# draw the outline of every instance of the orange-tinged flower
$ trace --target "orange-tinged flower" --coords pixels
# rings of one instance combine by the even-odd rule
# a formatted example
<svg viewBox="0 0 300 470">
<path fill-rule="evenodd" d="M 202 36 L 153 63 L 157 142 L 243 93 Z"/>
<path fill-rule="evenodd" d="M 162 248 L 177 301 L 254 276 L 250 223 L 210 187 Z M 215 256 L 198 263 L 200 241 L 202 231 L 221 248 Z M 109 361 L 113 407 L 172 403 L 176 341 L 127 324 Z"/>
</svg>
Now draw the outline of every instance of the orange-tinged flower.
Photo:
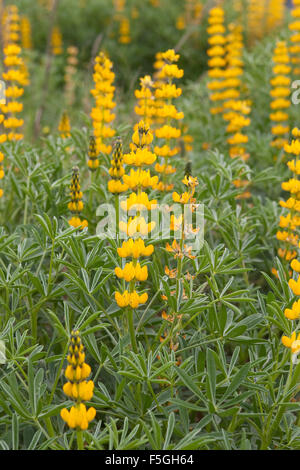
<svg viewBox="0 0 300 470">
<path fill-rule="evenodd" d="M 282 338 L 282 342 L 284 346 L 290 348 L 292 353 L 294 354 L 298 354 L 300 350 L 300 332 L 296 338 L 296 332 L 293 332 L 290 338 L 286 336 L 283 336 Z"/>
<path fill-rule="evenodd" d="M 298 319 L 300 316 L 300 300 L 294 302 L 291 309 L 285 309 L 284 314 L 288 319 L 293 320 Z"/>
<path fill-rule="evenodd" d="M 295 279 L 290 279 L 288 283 L 290 288 L 293 292 L 295 295 L 300 296 L 300 276 L 299 276 L 297 281 L 293 280 Z"/>
</svg>

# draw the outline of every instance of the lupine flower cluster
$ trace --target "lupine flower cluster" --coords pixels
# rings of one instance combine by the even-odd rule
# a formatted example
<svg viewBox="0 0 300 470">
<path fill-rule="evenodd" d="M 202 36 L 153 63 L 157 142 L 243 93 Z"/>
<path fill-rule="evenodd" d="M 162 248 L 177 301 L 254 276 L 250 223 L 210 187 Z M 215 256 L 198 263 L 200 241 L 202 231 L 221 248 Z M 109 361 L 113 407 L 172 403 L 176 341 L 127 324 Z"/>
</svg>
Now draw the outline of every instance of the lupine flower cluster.
<svg viewBox="0 0 300 470">
<path fill-rule="evenodd" d="M 266 33 L 269 33 L 273 31 L 282 25 L 284 21 L 285 15 L 285 0 L 269 0 L 266 6 L 267 8 L 267 13 L 265 13 L 265 27 Z"/>
<path fill-rule="evenodd" d="M 249 126 L 251 121 L 249 115 L 251 111 L 251 103 L 247 100 L 242 98 L 242 85 L 243 69 L 244 65 L 242 56 L 244 44 L 242 27 L 234 23 L 228 24 L 228 34 L 225 36 L 226 30 L 224 23 L 224 9 L 217 7 L 210 10 L 208 30 L 210 47 L 207 52 L 209 58 L 208 63 L 209 69 L 208 74 L 209 80 L 206 87 L 210 90 L 210 100 L 217 105 L 210 109 L 212 115 L 222 113 L 223 118 L 227 124 L 226 131 L 228 135 L 227 140 L 229 147 L 229 153 L 231 158 L 238 157 L 247 162 L 249 156 L 247 149 L 248 137 L 243 130 Z M 239 188 L 248 186 L 248 181 L 237 179 L 232 182 Z M 251 195 L 249 191 L 245 190 L 238 198 L 247 198 Z"/>
<path fill-rule="evenodd" d="M 223 112 L 223 95 L 222 91 L 224 87 L 224 69 L 226 64 L 225 55 L 225 48 L 226 40 L 225 35 L 226 29 L 224 25 L 224 10 L 220 7 L 215 7 L 210 10 L 208 20 L 209 25 L 207 29 L 207 32 L 209 36 L 208 40 L 209 48 L 207 51 L 208 57 L 208 66 L 209 68 L 208 73 L 209 81 L 207 86 L 210 91 L 210 99 L 214 106 L 210 108 L 211 115 L 218 114 Z"/>
<path fill-rule="evenodd" d="M 115 102 L 113 101 L 115 89 L 113 83 L 115 75 L 112 69 L 113 64 L 110 60 L 104 53 L 100 53 L 95 60 L 93 79 L 94 79 L 94 87 L 91 92 L 95 100 L 95 106 L 92 110 L 91 115 L 93 122 L 94 135 L 96 139 L 97 153 L 111 154 L 112 146 L 105 141 L 114 136 L 116 131 L 111 126 L 112 121 L 115 119 L 115 115 L 112 111 L 115 106 Z"/>
<path fill-rule="evenodd" d="M 274 123 L 271 130 L 273 137 L 271 144 L 274 147 L 278 149 L 282 148 L 287 142 L 287 136 L 290 130 L 288 123 L 289 117 L 288 110 L 291 104 L 289 97 L 290 93 L 290 86 L 291 80 L 289 76 L 291 71 L 291 69 L 287 45 L 284 41 L 278 41 L 274 50 L 273 63 L 274 61 L 273 72 L 273 77 L 271 81 L 272 88 L 270 94 L 272 99 L 270 107 L 271 106 L 270 120 Z"/>
<path fill-rule="evenodd" d="M 25 50 L 31 50 L 33 45 L 32 44 L 32 35 L 31 24 L 30 19 L 26 16 L 22 16 L 20 25 L 21 39 L 22 48 Z"/>
<path fill-rule="evenodd" d="M 128 44 L 131 42 L 130 29 L 130 22 L 128 18 L 126 17 L 122 17 L 122 18 L 119 25 L 119 43 L 124 44 Z"/>
<path fill-rule="evenodd" d="M 67 63 L 65 69 L 65 77 L 64 75 L 65 83 L 65 97 L 67 106 L 71 106 L 74 102 L 75 98 L 76 82 L 76 76 L 78 60 L 78 48 L 74 46 L 67 47 Z"/>
<path fill-rule="evenodd" d="M 66 139 L 66 138 L 70 137 L 71 133 L 71 125 L 69 117 L 67 113 L 68 112 L 64 112 L 59 123 L 58 130 L 62 139 Z"/>
<path fill-rule="evenodd" d="M 251 42 L 262 37 L 264 28 L 263 27 L 263 22 L 265 10 L 265 5 L 263 1 L 259 0 L 250 0 L 247 4 L 248 8 L 247 15 L 247 28 L 251 33 Z"/>
<path fill-rule="evenodd" d="M 58 26 L 54 26 L 51 37 L 51 47 L 52 53 L 54 56 L 58 56 L 62 54 L 63 52 L 63 44 L 62 35 L 59 27 Z"/>
<path fill-rule="evenodd" d="M 232 135 L 226 139 L 230 146 L 229 153 L 232 158 L 239 157 L 245 161 L 249 156 L 245 147 L 248 141 L 248 136 L 242 132 L 244 128 L 250 125 L 250 120 L 249 116 L 250 110 L 249 102 L 241 100 L 241 93 L 243 70 L 243 62 L 242 58 L 243 44 L 243 37 L 241 27 L 231 23 L 228 27 L 230 32 L 227 37 L 226 56 L 227 67 L 224 74 L 225 78 L 224 83 L 225 90 L 223 96 L 225 98 L 223 118 L 228 122 L 226 132 Z"/>
<path fill-rule="evenodd" d="M 87 228 L 88 224 L 87 220 L 81 220 L 80 215 L 83 210 L 84 206 L 82 199 L 83 195 L 81 190 L 79 174 L 79 167 L 74 167 L 72 171 L 72 178 L 70 188 L 70 194 L 71 200 L 68 205 L 69 210 L 71 211 L 73 215 L 69 221 L 69 224 L 73 227 L 82 229 Z"/>
<path fill-rule="evenodd" d="M 255 40 L 260 39 L 266 34 L 267 34 L 279 27 L 283 23 L 285 14 L 285 0 L 247 0 L 247 29 L 249 32 L 249 43 L 252 44 Z M 243 1 L 242 5 L 243 9 L 245 5 Z"/>
<path fill-rule="evenodd" d="M 98 37 L 78 34 L 78 47 L 62 43 L 72 36 L 64 28 L 64 8 L 51 0 L 38 0 L 37 13 L 44 7 L 54 27 L 49 28 L 46 55 L 33 48 L 34 17 L 20 16 L 16 5 L 4 6 L 0 0 L 0 15 L 3 52 L 1 76 L 6 86 L 5 102 L 0 102 L 0 182 L 6 173 L 5 198 L 1 199 L 3 232 L 1 275 L 1 337 L 7 341 L 8 363 L 0 369 L 1 447 L 17 447 L 16 430 L 20 429 L 31 447 L 74 448 L 76 438 L 79 449 L 157 448 L 160 440 L 169 448 L 209 448 L 245 448 L 291 446 L 294 440 L 299 447 L 296 417 L 300 366 L 293 367 L 300 352 L 300 159 L 300 129 L 292 126 L 298 108 L 291 106 L 292 75 L 300 75 L 300 0 L 294 0 L 293 9 L 285 9 L 284 0 L 185 0 L 178 2 L 167 0 L 101 0 L 105 11 L 101 11 Z M 175 47 L 155 54 L 154 73 L 148 72 L 149 60 L 140 63 L 135 74 L 115 76 L 111 57 L 123 56 L 116 67 L 137 64 L 143 44 L 130 44 L 150 11 L 160 26 L 165 18 L 149 6 L 157 8 L 174 7 L 166 24 L 166 37 L 173 26 Z M 45 103 L 26 122 L 26 133 L 37 124 L 36 148 L 23 141 L 24 126 L 22 97 L 29 78 L 27 64 L 35 73 L 41 65 L 54 67 L 45 78 Z M 273 280 L 256 272 L 271 251 L 264 235 L 272 235 L 279 259 Z M 39 122 L 50 135 L 49 117 L 61 104 L 55 136 L 39 140 Z M 273 194 L 280 189 L 288 195 L 280 201 L 280 217 L 275 241 Z M 116 121 L 116 99 L 133 89 L 143 70 L 132 98 L 136 107 L 129 110 L 130 98 L 121 108 Z M 85 80 L 84 67 L 89 64 L 94 73 L 92 90 L 79 84 Z M 279 188 L 274 184 L 281 164 L 290 174 Z M 79 15 L 96 11 L 86 0 L 80 0 Z M 282 25 L 286 12 L 285 28 L 258 44 L 254 42 Z M 194 65 L 184 71 L 180 64 L 180 50 Z M 65 165 L 70 173 L 67 194 L 62 194 Z M 272 59 L 257 70 L 266 51 L 273 51 Z M 79 107 L 80 103 L 89 108 L 89 124 L 81 114 Z M 10 236 L 14 218 L 24 223 Z M 83 338 L 94 361 L 88 365 Z M 38 386 L 48 363 L 47 383 Z M 115 224 L 111 224 L 111 200 L 115 205 Z M 24 197 L 24 213 L 14 202 Z M 98 231 L 109 220 L 105 238 Z M 144 37 L 150 56 L 151 34 Z M 29 229 L 35 216 L 40 230 Z M 8 429 L 10 415 L 14 417 L 12 435 Z M 160 439 L 158 425 L 170 439 Z M 23 330 L 27 325 L 33 331 L 28 339 Z M 97 220 L 108 206 L 109 217 Z M 47 349 L 47 341 L 47 333 L 54 337 Z M 92 58 L 86 56 L 93 40 Z M 61 223 L 65 213 L 68 217 L 62 230 Z M 189 240 L 203 241 L 203 248 Z M 97 49 L 100 43 L 110 54 Z M 192 83 L 189 72 L 198 74 Z M 284 362 L 291 355 L 290 369 Z M 209 42 L 205 56 L 203 41 Z M 9 322 L 12 314 L 17 320 L 16 324 Z M 203 55 L 194 61 L 193 52 Z M 50 94 L 57 83 L 57 95 Z M 102 418 L 96 422 L 96 408 Z M 38 73 L 32 84 L 40 82 Z"/>
<path fill-rule="evenodd" d="M 124 166 L 123 157 L 123 153 L 122 140 L 119 138 L 115 140 L 113 155 L 111 162 L 111 167 L 109 170 L 109 174 L 111 178 L 108 183 L 108 189 L 111 193 L 115 194 L 119 194 L 128 190 L 128 185 L 122 181 L 125 173 Z"/>
<path fill-rule="evenodd" d="M 174 185 L 168 181 L 169 177 L 177 171 L 172 164 L 172 158 L 177 155 L 180 151 L 177 141 L 181 136 L 181 130 L 178 126 L 177 122 L 183 119 L 184 113 L 177 110 L 176 106 L 173 104 L 173 100 L 179 97 L 182 92 L 181 88 L 177 87 L 173 80 L 182 78 L 184 73 L 177 65 L 179 58 L 179 54 L 176 54 L 174 50 L 170 50 L 160 54 L 160 68 L 156 76 L 158 82 L 156 82 L 155 97 L 160 103 L 160 107 L 155 108 L 157 117 L 161 119 L 161 126 L 155 132 L 157 143 L 154 148 L 155 154 L 159 157 L 161 161 L 155 165 L 155 171 L 161 175 L 161 179 L 156 188 L 161 191 L 171 191 Z"/>
<path fill-rule="evenodd" d="M 99 160 L 97 150 L 96 140 L 94 136 L 90 136 L 89 143 L 88 158 L 88 162 L 87 162 L 89 170 L 92 172 L 95 172 L 99 166 Z"/>
<path fill-rule="evenodd" d="M 113 19 L 117 22 L 118 26 L 118 42 L 121 44 L 128 44 L 131 42 L 130 29 L 130 23 L 129 19 L 126 15 L 125 9 L 126 5 L 126 0 L 113 0 L 114 8 L 114 14 Z"/>
<path fill-rule="evenodd" d="M 87 408 L 84 402 L 86 401 L 90 401 L 93 396 L 94 384 L 92 380 L 87 380 L 91 373 L 91 368 L 85 361 L 85 356 L 84 347 L 81 340 L 78 329 L 74 331 L 72 331 L 69 349 L 69 353 L 67 359 L 68 365 L 65 371 L 65 376 L 68 381 L 63 387 L 64 393 L 76 403 L 70 408 L 72 409 L 63 408 L 60 413 L 61 417 L 67 424 L 70 428 L 82 430 L 87 430 L 89 423 L 96 417 L 96 411 L 94 407 Z"/>
<path fill-rule="evenodd" d="M 153 246 L 146 247 L 142 238 L 154 229 L 154 221 L 147 223 L 142 214 L 143 210 L 151 210 L 157 204 L 157 200 L 150 200 L 144 189 L 151 187 L 157 181 L 150 178 L 150 170 L 144 170 L 144 168 L 153 164 L 156 159 L 156 155 L 149 149 L 153 139 L 153 136 L 148 125 L 141 121 L 138 126 L 132 137 L 131 152 L 124 155 L 124 161 L 127 165 L 132 167 L 129 174 L 123 177 L 126 185 L 133 191 L 127 199 L 121 202 L 122 209 L 125 211 L 135 211 L 136 215 L 130 218 L 127 222 L 121 221 L 119 226 L 121 231 L 130 237 L 128 241 L 124 241 L 122 245 L 118 250 L 118 253 L 121 258 L 130 258 L 133 260 L 128 262 L 123 266 L 116 268 L 115 273 L 118 278 L 125 280 L 128 286 L 123 292 L 116 291 L 115 298 L 118 305 L 122 308 L 130 306 L 133 309 L 138 308 L 138 306 L 147 302 L 148 296 L 146 292 L 140 294 L 136 290 L 136 282 L 142 282 L 147 280 L 148 276 L 148 270 L 146 265 L 142 266 L 139 259 L 142 256 L 150 256 L 153 251 Z"/>
<path fill-rule="evenodd" d="M 291 57 L 291 63 L 293 67 L 293 77 L 298 78 L 300 71 L 300 55 L 299 57 L 300 51 L 300 0 L 293 0 L 293 5 L 294 7 L 291 12 L 292 20 L 289 24 L 290 33 L 291 31 L 290 40 L 291 44 L 289 50 Z"/>
<path fill-rule="evenodd" d="M 4 8 L 2 19 L 2 38 L 4 47 L 13 44 L 20 44 L 20 21 L 19 10 L 16 5 L 9 5 Z"/>
<path fill-rule="evenodd" d="M 300 262 L 296 259 L 297 255 L 297 250 L 300 246 L 298 239 L 297 230 L 300 225 L 300 201 L 298 197 L 300 193 L 300 182 L 298 178 L 300 174 L 300 163 L 299 159 L 300 151 L 300 129 L 294 128 L 292 132 L 293 139 L 290 144 L 285 144 L 285 151 L 294 158 L 286 163 L 293 173 L 293 177 L 287 182 L 283 183 L 282 188 L 291 192 L 291 197 L 285 202 L 281 201 L 281 206 L 288 208 L 289 212 L 286 217 L 281 216 L 280 221 L 280 227 L 284 227 L 284 231 L 280 232 L 282 238 L 285 242 L 287 246 L 283 252 L 284 258 L 290 262 L 290 266 L 293 274 L 288 283 L 291 290 L 298 300 L 293 301 L 292 305 L 284 310 L 285 317 L 292 321 L 298 320 L 300 316 Z M 286 347 L 291 349 L 292 354 L 298 354 L 300 351 L 300 334 L 294 331 L 290 337 L 282 336 L 282 342 Z M 289 249 L 288 244 L 292 245 L 292 249 Z"/>
<path fill-rule="evenodd" d="M 156 114 L 155 99 L 153 91 L 154 91 L 154 83 L 149 75 L 147 75 L 140 79 L 140 89 L 135 90 L 135 96 L 138 101 L 137 106 L 135 106 L 135 112 L 146 124 L 151 125 L 153 121 L 153 118 Z"/>
<path fill-rule="evenodd" d="M 27 79 L 22 70 L 24 64 L 21 56 L 21 48 L 15 44 L 9 44 L 4 49 L 4 60 L 5 70 L 2 75 L 3 79 L 6 83 L 6 103 L 1 106 L 1 110 L 5 117 L 3 124 L 5 131 L 6 138 L 2 137 L 2 141 L 8 140 L 9 141 L 15 141 L 23 139 L 23 134 L 21 130 L 24 123 L 24 120 L 18 116 L 23 111 L 23 104 L 17 100 L 23 95 L 24 91 L 23 87 L 27 85 Z"/>
<path fill-rule="evenodd" d="M 286 200 L 281 200 L 279 205 L 287 210 L 287 215 L 280 216 L 279 229 L 277 233 L 277 239 L 283 242 L 283 248 L 279 248 L 278 253 L 279 256 L 289 262 L 297 256 L 298 238 L 297 230 L 300 225 L 300 219 L 299 215 L 300 211 L 300 183 L 297 176 L 300 174 L 299 160 L 300 150 L 300 131 L 296 127 L 292 131 L 293 138 L 290 144 L 286 144 L 284 148 L 287 154 L 292 155 L 293 159 L 286 163 L 294 176 L 287 181 L 282 183 L 282 189 L 290 193 L 290 197 Z M 292 280 L 292 285 L 295 283 Z"/>
</svg>

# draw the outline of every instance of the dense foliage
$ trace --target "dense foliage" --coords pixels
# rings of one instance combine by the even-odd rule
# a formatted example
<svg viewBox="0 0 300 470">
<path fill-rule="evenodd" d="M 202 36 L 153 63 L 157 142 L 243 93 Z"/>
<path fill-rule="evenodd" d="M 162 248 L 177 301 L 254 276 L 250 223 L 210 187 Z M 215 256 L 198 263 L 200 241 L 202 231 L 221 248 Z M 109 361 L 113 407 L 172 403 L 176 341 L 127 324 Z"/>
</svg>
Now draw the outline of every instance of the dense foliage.
<svg viewBox="0 0 300 470">
<path fill-rule="evenodd" d="M 116 2 L 100 0 L 47 2 L 18 1 L 19 14 L 30 18 L 32 45 L 20 53 L 27 68 L 30 83 L 19 83 L 26 91 L 16 101 L 23 102 L 24 139 L 15 134 L 0 143 L 3 156 L 1 180 L 0 219 L 0 337 L 6 357 L 0 364 L 0 448 L 5 449 L 152 449 L 243 450 L 300 448 L 298 395 L 300 367 L 296 359 L 300 346 L 281 339 L 297 330 L 297 315 L 291 318 L 286 312 L 299 297 L 288 280 L 298 277 L 287 255 L 291 233 L 280 239 L 276 234 L 287 213 L 278 201 L 287 199 L 282 182 L 292 179 L 288 143 L 297 138 L 298 106 L 290 101 L 283 143 L 273 145 L 275 137 L 270 111 L 275 46 L 289 45 L 293 18 L 281 1 L 273 2 L 273 11 L 260 12 L 254 0 L 243 1 L 242 17 L 236 2 L 127 1 L 122 12 L 116 13 Z M 152 237 L 147 228 L 146 246 L 154 245 L 125 270 L 126 259 L 119 238 L 97 236 L 97 226 L 103 217 L 98 208 L 105 203 L 118 207 L 118 194 L 124 192 L 127 198 L 141 197 L 141 188 L 148 193 L 142 200 L 147 205 L 150 200 L 169 205 L 183 201 L 204 206 L 203 245 L 193 256 L 181 243 L 172 246 L 178 220 L 173 219 L 172 237 Z M 224 25 L 242 24 L 242 76 L 236 103 L 246 103 L 251 112 L 235 122 L 230 132 L 221 113 L 212 113 L 211 82 L 208 51 L 211 45 L 207 31 L 215 2 L 224 8 Z M 158 96 L 173 95 L 157 115 L 149 111 L 134 112 L 137 102 L 148 89 L 152 100 L 158 88 Z M 245 150 L 234 159 L 228 133 L 247 135 Z M 135 183 L 138 174 L 125 178 L 120 167 L 129 175 L 129 170 L 143 169 L 160 178 L 149 183 Z M 18 50 L 6 45 L 3 37 L 2 74 L 18 57 Z M 70 81 L 76 88 L 66 89 L 66 63 L 72 47 L 78 47 Z M 130 18 L 130 41 L 118 42 L 120 17 Z M 58 27 L 62 34 L 61 53 L 54 53 L 50 25 Z M 201 4 L 198 20 L 185 16 L 184 4 Z M 139 78 L 152 74 L 154 61 L 162 61 L 154 84 Z M 175 167 L 170 174 L 155 165 L 162 161 Z M 251 7 L 256 13 L 256 29 L 250 21 Z M 297 237 L 298 221 L 287 227 Z M 222 64 L 222 52 L 219 48 L 215 63 Z M 82 414 L 71 416 L 71 406 Z M 298 256 L 298 238 L 292 248 Z M 0 109 L 18 119 L 12 110 Z M 166 84 L 181 90 L 171 92 Z M 295 200 L 299 193 L 291 188 Z M 156 52 L 166 53 L 158 59 Z M 155 153 L 156 164 L 150 160 Z"/>
</svg>

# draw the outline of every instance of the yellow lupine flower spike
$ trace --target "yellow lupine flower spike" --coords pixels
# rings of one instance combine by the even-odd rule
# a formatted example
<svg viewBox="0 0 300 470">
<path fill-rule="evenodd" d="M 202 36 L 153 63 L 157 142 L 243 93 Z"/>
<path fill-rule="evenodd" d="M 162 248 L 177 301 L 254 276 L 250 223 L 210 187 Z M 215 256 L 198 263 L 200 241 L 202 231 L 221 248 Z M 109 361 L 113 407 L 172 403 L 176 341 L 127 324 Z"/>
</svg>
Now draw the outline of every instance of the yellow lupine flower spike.
<svg viewBox="0 0 300 470">
<path fill-rule="evenodd" d="M 65 111 L 62 115 L 58 128 L 59 131 L 62 139 L 65 139 L 71 136 L 70 130 L 71 132 L 71 127 L 70 120 L 67 113 Z"/>
<path fill-rule="evenodd" d="M 78 330 L 76 330 L 71 332 L 71 337 L 68 358 L 67 356 L 68 365 L 65 372 L 65 376 L 68 381 L 63 387 L 64 393 L 69 397 L 74 400 L 75 404 L 69 411 L 65 408 L 62 409 L 60 413 L 62 419 L 67 423 L 70 428 L 75 428 L 79 430 L 87 430 L 89 422 L 93 420 L 96 414 L 95 408 L 91 407 L 88 410 L 82 401 L 89 401 L 93 396 L 94 384 L 92 380 L 86 381 L 92 371 L 89 365 L 85 363 L 85 358 L 84 347 L 81 341 L 80 335 Z"/>
<path fill-rule="evenodd" d="M 97 148 L 97 153 L 111 154 L 112 146 L 105 141 L 114 136 L 116 131 L 110 126 L 116 115 L 112 111 L 116 105 L 113 100 L 114 96 L 115 88 L 113 85 L 115 75 L 112 69 L 113 65 L 109 58 L 102 52 L 96 57 L 95 61 L 93 78 L 94 82 L 94 88 L 90 91 L 95 100 L 95 106 L 91 112 L 91 117 L 93 121 L 94 136 L 95 136 Z"/>
<path fill-rule="evenodd" d="M 160 191 L 170 191 L 174 185 L 166 180 L 169 175 L 175 173 L 177 169 L 169 164 L 169 159 L 177 155 L 181 149 L 177 142 L 181 135 L 181 130 L 177 126 L 177 122 L 184 118 L 184 113 L 177 110 L 176 106 L 173 104 L 173 100 L 178 98 L 183 91 L 173 83 L 173 79 L 179 79 L 183 77 L 184 71 L 178 67 L 177 63 L 180 57 L 172 48 L 170 50 L 157 54 L 158 61 L 156 62 L 155 67 L 158 68 L 155 85 L 156 86 L 155 95 L 156 118 L 160 126 L 155 133 L 158 143 L 154 148 L 154 152 L 162 161 L 156 164 L 155 169 L 158 173 L 162 175 L 162 180 L 156 184 L 156 189 Z"/>
<path fill-rule="evenodd" d="M 96 171 L 99 165 L 99 161 L 97 153 L 96 141 L 94 136 L 90 136 L 89 145 L 88 158 L 89 156 L 88 162 L 88 166 L 89 170 L 93 172 Z"/>
<path fill-rule="evenodd" d="M 271 146 L 277 148 L 282 148 L 287 142 L 286 136 L 289 131 L 289 127 L 288 123 L 289 115 L 287 111 L 290 105 L 288 100 L 290 93 L 290 80 L 289 75 L 291 68 L 289 65 L 290 60 L 289 57 L 288 48 L 285 42 L 281 41 L 277 41 L 274 51 L 273 60 L 273 77 L 270 82 L 272 86 L 270 93 L 271 99 L 272 97 L 270 118 L 274 123 L 271 130 L 274 137 Z"/>
<path fill-rule="evenodd" d="M 79 215 L 82 211 L 84 207 L 82 200 L 83 195 L 81 191 L 79 175 L 79 167 L 74 167 L 72 171 L 72 178 L 71 182 L 70 191 L 71 200 L 68 205 L 69 210 L 75 215 L 69 220 L 69 224 L 75 228 L 79 228 L 82 229 L 88 226 L 87 220 L 81 220 Z"/>
<path fill-rule="evenodd" d="M 114 147 L 113 156 L 111 162 L 111 167 L 109 170 L 109 174 L 112 179 L 108 183 L 108 190 L 114 194 L 118 194 L 127 190 L 128 186 L 126 182 L 122 182 L 122 178 L 125 172 L 123 162 L 122 140 L 119 136 L 114 143 Z"/>
</svg>

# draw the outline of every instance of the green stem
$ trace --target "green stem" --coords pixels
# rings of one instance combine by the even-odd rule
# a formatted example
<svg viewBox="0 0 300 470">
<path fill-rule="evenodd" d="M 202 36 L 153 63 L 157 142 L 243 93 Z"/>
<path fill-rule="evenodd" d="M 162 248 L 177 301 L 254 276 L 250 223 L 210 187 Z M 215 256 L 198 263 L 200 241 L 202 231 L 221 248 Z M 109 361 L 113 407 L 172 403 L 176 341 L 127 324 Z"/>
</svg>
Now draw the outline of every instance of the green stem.
<svg viewBox="0 0 300 470">
<path fill-rule="evenodd" d="M 31 327 L 32 339 L 32 343 L 35 344 L 37 339 L 37 325 L 38 309 L 33 309 L 31 313 Z"/>
<path fill-rule="evenodd" d="M 29 194 L 28 194 L 30 182 L 30 178 L 29 176 L 27 177 L 26 188 L 25 205 L 24 210 L 24 214 L 23 225 L 26 225 L 27 221 L 28 212 Z"/>
<path fill-rule="evenodd" d="M 130 308 L 128 310 L 128 323 L 131 340 L 131 343 L 133 351 L 136 353 L 138 352 L 137 347 L 135 332 L 134 326 L 133 315 L 133 310 L 134 309 Z"/>
<path fill-rule="evenodd" d="M 94 184 L 95 176 L 96 172 L 95 171 L 91 171 L 91 179 L 89 191 L 89 208 L 92 213 L 93 207 L 93 194 L 92 185 Z"/>
<path fill-rule="evenodd" d="M 116 237 L 117 245 L 119 248 L 119 221 L 120 223 L 119 216 L 119 196 L 117 193 L 115 196 L 115 203 L 116 221 Z"/>
<path fill-rule="evenodd" d="M 48 284 L 47 295 L 49 295 L 52 282 L 52 275 L 53 265 L 54 251 L 55 241 L 53 238 L 52 242 L 51 253 L 50 262 L 49 273 L 48 280 Z"/>
<path fill-rule="evenodd" d="M 76 432 L 77 436 L 77 442 L 78 450 L 84 450 L 83 434 L 84 433 L 80 430 Z"/>
<path fill-rule="evenodd" d="M 51 419 L 52 418 L 48 417 L 46 419 L 45 417 L 45 422 L 49 436 L 52 437 L 56 436 L 55 435 L 55 432 L 52 424 Z"/>
<path fill-rule="evenodd" d="M 164 414 L 163 410 L 161 406 L 158 401 L 153 389 L 150 381 L 148 380 L 147 379 L 147 384 L 150 392 L 156 404 L 159 411 Z"/>
<path fill-rule="evenodd" d="M 290 365 L 289 372 L 286 384 L 284 389 L 284 393 L 285 395 L 288 391 L 290 387 L 291 382 L 293 373 L 293 369 L 292 352 L 291 354 L 290 361 Z"/>
<path fill-rule="evenodd" d="M 181 256 L 179 256 L 177 266 L 177 270 L 176 289 L 176 302 L 178 298 L 179 289 L 179 286 L 181 282 L 182 269 L 183 263 L 183 256 L 184 236 L 184 219 L 182 219 L 181 235 L 180 244 L 180 248 Z"/>
</svg>

